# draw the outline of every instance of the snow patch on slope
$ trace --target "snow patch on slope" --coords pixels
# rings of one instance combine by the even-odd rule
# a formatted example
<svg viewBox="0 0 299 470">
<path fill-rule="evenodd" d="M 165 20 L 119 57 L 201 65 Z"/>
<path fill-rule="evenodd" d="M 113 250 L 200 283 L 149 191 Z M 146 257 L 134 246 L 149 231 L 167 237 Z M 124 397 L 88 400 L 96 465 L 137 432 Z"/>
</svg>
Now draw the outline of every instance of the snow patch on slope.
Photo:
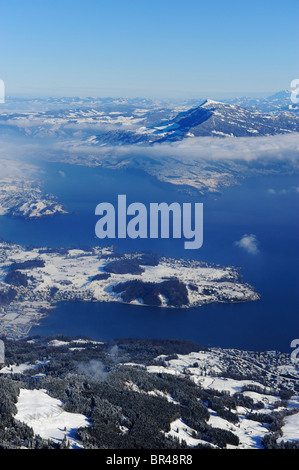
<svg viewBox="0 0 299 470">
<path fill-rule="evenodd" d="M 75 413 L 70 413 L 63 410 L 63 404 L 60 400 L 50 397 L 45 390 L 33 390 L 21 389 L 17 404 L 17 413 L 15 418 L 33 428 L 34 433 L 45 439 L 50 439 L 56 442 L 61 442 L 65 437 L 71 448 L 82 448 L 82 445 L 75 439 L 75 431 L 80 427 L 85 427 L 89 426 L 89 421 L 84 415 Z"/>
</svg>

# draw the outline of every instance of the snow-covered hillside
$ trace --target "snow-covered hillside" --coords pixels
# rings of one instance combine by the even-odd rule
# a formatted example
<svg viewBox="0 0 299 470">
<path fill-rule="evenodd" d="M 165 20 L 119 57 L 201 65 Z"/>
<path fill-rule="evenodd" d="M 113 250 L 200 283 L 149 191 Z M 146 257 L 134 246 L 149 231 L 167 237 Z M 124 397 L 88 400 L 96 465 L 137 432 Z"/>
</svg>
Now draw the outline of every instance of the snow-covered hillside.
<svg viewBox="0 0 299 470">
<path fill-rule="evenodd" d="M 87 418 L 83 415 L 76 413 L 70 413 L 63 410 L 63 404 L 60 400 L 50 397 L 45 390 L 31 390 L 21 389 L 17 404 L 17 413 L 15 419 L 25 423 L 33 429 L 35 434 L 39 435 L 44 439 L 49 439 L 55 442 L 60 442 L 65 441 L 65 445 L 71 448 L 82 448 L 82 446 L 75 437 L 75 431 L 80 427 L 86 427 L 90 424 Z"/>
<path fill-rule="evenodd" d="M 125 339 L 102 343 L 88 338 L 56 337 L 37 337 L 16 341 L 5 341 L 7 354 L 6 364 L 0 369 L 0 398 L 6 404 L 1 417 L 7 429 L 0 428 L 0 444 L 9 447 L 32 448 L 36 445 L 47 447 L 55 444 L 64 448 L 68 445 L 72 448 L 159 448 L 168 449 L 220 448 L 233 449 L 298 448 L 299 434 L 299 373 L 298 366 L 292 362 L 290 354 L 277 351 L 250 351 L 234 349 L 208 348 L 194 343 L 174 340 Z"/>
<path fill-rule="evenodd" d="M 176 359 L 169 359 L 165 356 L 156 357 L 156 365 L 145 366 L 147 371 L 154 374 L 168 374 L 183 378 L 187 377 L 202 389 L 225 393 L 231 396 L 237 395 L 250 398 L 254 403 L 261 406 L 254 412 L 263 415 L 269 415 L 274 412 L 279 413 L 287 409 L 295 413 L 284 418 L 278 443 L 288 441 L 293 442 L 299 440 L 299 397 L 295 396 L 285 404 L 279 400 L 278 391 L 284 380 L 288 381 L 291 388 L 299 384 L 299 370 L 291 364 L 288 370 L 288 378 L 279 372 L 277 364 L 281 360 L 278 352 L 259 353 L 234 350 L 223 350 L 219 348 L 208 351 L 195 352 L 185 355 L 176 355 Z M 258 420 L 256 414 L 251 420 L 248 408 L 241 406 L 232 411 L 236 416 L 236 423 L 218 415 L 216 411 L 207 404 L 210 415 L 208 422 L 212 427 L 228 430 L 237 436 L 239 440 L 238 446 L 228 445 L 228 448 L 249 449 L 263 449 L 262 441 L 265 436 L 270 434 L 269 424 Z M 190 447 L 203 443 L 194 437 L 195 432 L 180 419 L 174 421 L 171 425 L 171 431 L 167 434 L 175 437 L 181 441 L 185 441 Z M 263 381 L 230 378 L 228 372 L 231 360 L 235 361 L 235 367 L 239 368 L 240 375 L 249 372 L 263 373 Z M 265 386 L 265 376 L 268 381 L 268 386 Z M 141 366 L 135 363 L 135 367 Z"/>
<path fill-rule="evenodd" d="M 34 219 L 52 216 L 59 214 L 65 214 L 66 212 L 62 205 L 58 203 L 56 199 L 53 195 L 43 194 L 40 182 L 36 180 L 29 179 L 13 178 L 5 177 L 7 178 L 0 179 L 0 216 L 7 214 L 14 217 L 19 217 L 29 219 Z"/>
</svg>

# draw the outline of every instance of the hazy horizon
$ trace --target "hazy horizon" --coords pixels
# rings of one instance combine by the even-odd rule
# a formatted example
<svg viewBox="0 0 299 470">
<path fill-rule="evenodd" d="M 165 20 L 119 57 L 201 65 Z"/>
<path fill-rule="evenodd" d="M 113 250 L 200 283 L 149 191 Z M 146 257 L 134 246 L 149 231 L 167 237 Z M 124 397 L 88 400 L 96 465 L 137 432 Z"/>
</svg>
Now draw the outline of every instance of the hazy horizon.
<svg viewBox="0 0 299 470">
<path fill-rule="evenodd" d="M 78 98 L 85 99 L 89 98 L 98 99 L 106 98 L 119 99 L 138 99 L 163 100 L 167 101 L 171 100 L 182 101 L 186 100 L 215 99 L 224 99 L 243 98 L 247 97 L 253 99 L 266 98 L 283 91 L 287 91 L 292 92 L 286 86 L 285 89 L 259 92 L 227 92 L 227 93 L 219 91 L 204 91 L 195 93 L 189 92 L 184 94 L 172 95 L 168 95 L 152 94 L 144 92 L 144 94 L 136 92 L 136 93 L 119 94 L 111 92 L 111 93 L 99 90 L 97 92 L 93 89 L 92 94 L 90 89 L 77 90 L 72 93 L 60 92 L 58 90 L 46 91 L 38 93 L 26 92 L 13 93 L 5 97 L 6 101 L 19 99 L 30 100 L 58 99 L 67 98 Z"/>
</svg>

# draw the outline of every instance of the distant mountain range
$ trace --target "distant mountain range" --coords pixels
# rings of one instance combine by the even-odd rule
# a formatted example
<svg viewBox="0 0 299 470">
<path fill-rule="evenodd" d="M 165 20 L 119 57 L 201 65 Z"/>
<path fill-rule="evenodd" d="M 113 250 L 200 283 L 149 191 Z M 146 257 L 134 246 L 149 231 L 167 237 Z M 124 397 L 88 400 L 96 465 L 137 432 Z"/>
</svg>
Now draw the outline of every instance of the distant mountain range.
<svg viewBox="0 0 299 470">
<path fill-rule="evenodd" d="M 209 99 L 202 101 L 193 100 L 182 103 L 169 103 L 140 98 L 129 99 L 117 98 L 58 98 L 38 100 L 9 100 L 0 110 L 0 133 L 11 135 L 16 133 L 39 138 L 52 137 L 88 145 L 105 145 L 144 144 L 179 141 L 187 138 L 207 136 L 222 137 L 252 137 L 299 132 L 299 106 L 292 103 L 290 91 L 283 91 L 266 98 L 259 99 L 245 98 L 237 98 L 221 102 Z"/>
<path fill-rule="evenodd" d="M 237 105 L 214 101 L 208 99 L 199 106 L 179 114 L 172 120 L 157 127 L 154 133 L 155 136 L 161 136 L 161 140 L 178 140 L 190 136 L 220 136 L 243 137 L 263 135 L 271 135 L 283 133 L 295 132 L 299 132 L 299 116 L 284 112 L 277 115 L 265 114 L 246 108 Z"/>
<path fill-rule="evenodd" d="M 109 143 L 134 143 L 147 142 L 149 143 L 178 141 L 190 137 L 212 136 L 219 137 L 248 137 L 265 136 L 290 133 L 295 132 L 299 132 L 299 114 L 284 111 L 279 113 L 263 113 L 249 106 L 245 107 L 234 104 L 221 102 L 208 99 L 197 106 L 178 113 L 172 118 L 168 120 L 164 120 L 154 126 L 142 127 L 133 131 L 119 130 L 116 132 L 110 132 L 97 136 L 94 142 Z"/>
<path fill-rule="evenodd" d="M 239 105 L 239 106 L 259 111 L 265 113 L 276 113 L 287 112 L 294 113 L 299 115 L 299 105 L 292 103 L 291 98 L 291 91 L 287 90 L 283 90 L 272 95 L 266 98 L 237 98 L 226 101 L 229 103 Z"/>
</svg>

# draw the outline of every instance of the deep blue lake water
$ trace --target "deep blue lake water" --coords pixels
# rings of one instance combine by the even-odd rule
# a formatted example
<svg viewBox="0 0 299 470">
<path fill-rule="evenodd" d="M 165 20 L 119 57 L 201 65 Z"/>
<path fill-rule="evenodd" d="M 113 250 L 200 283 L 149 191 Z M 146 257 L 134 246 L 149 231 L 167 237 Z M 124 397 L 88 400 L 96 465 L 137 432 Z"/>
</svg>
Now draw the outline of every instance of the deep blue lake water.
<svg viewBox="0 0 299 470">
<path fill-rule="evenodd" d="M 94 214 L 96 205 L 101 202 L 117 203 L 117 194 L 126 194 L 128 202 L 142 202 L 147 205 L 151 202 L 204 202 L 204 244 L 199 250 L 184 250 L 183 240 L 116 240 L 112 242 L 122 251 L 152 249 L 167 256 L 191 258 L 221 264 L 241 266 L 244 280 L 252 284 L 261 295 L 261 301 L 239 304 L 211 304 L 200 308 L 182 309 L 167 309 L 127 305 L 116 303 L 76 303 L 62 304 L 48 317 L 41 321 L 41 325 L 32 329 L 31 334 L 53 334 L 86 335 L 102 340 L 124 337 L 169 338 L 189 339 L 207 345 L 258 350 L 276 349 L 289 352 L 291 340 L 299 337 L 299 277 L 298 273 L 299 253 L 299 197 L 297 176 L 263 176 L 246 179 L 240 185 L 225 189 L 221 195 L 205 197 L 178 192 L 176 187 L 158 182 L 148 175 L 136 171 L 107 170 L 59 164 L 46 164 L 45 168 L 45 190 L 56 195 L 69 211 L 73 213 L 42 220 L 31 221 L 0 217 L 0 236 L 12 242 L 42 246 L 111 245 L 111 240 L 101 241 L 95 237 L 94 229 L 97 218 Z M 257 254 L 250 253 L 234 244 L 245 234 L 255 234 L 259 250 Z"/>
</svg>

